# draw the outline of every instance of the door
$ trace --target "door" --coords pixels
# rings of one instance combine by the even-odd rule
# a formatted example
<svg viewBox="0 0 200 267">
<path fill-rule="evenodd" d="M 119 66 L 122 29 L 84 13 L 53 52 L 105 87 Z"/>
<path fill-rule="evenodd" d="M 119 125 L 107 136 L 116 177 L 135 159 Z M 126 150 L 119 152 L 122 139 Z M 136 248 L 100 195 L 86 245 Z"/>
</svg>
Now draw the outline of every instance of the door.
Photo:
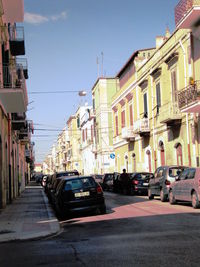
<svg viewBox="0 0 200 267">
<path fill-rule="evenodd" d="M 180 200 L 189 201 L 191 201 L 191 192 L 193 188 L 194 182 L 195 173 L 195 169 L 194 168 L 188 169 L 186 174 L 183 181 L 182 179 L 180 182 Z"/>
</svg>

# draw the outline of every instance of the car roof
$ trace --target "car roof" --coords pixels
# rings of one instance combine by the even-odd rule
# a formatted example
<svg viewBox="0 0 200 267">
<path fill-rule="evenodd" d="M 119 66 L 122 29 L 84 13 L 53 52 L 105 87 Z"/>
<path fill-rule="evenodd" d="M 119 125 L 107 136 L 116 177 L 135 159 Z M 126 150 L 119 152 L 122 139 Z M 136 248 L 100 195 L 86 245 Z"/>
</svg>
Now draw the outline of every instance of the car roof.
<svg viewBox="0 0 200 267">
<path fill-rule="evenodd" d="M 91 175 L 85 176 L 87 175 L 83 176 L 79 176 L 77 175 L 75 176 L 71 176 L 63 177 L 63 180 L 69 181 L 70 180 L 79 179 L 86 178 L 90 178 L 94 179 Z"/>
</svg>

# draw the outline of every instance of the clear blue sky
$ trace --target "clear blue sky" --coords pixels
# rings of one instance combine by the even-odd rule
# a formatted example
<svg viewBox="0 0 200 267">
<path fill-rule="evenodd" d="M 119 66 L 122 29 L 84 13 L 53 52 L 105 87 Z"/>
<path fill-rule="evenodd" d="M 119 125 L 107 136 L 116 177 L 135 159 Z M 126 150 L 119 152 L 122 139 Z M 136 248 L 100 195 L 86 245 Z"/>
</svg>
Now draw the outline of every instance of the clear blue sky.
<svg viewBox="0 0 200 267">
<path fill-rule="evenodd" d="M 34 121 L 35 129 L 62 129 L 70 115 L 74 114 L 80 104 L 86 101 L 91 105 L 91 89 L 97 78 L 97 67 L 96 60 L 98 56 L 101 64 L 101 51 L 104 55 L 103 74 L 110 77 L 115 76 L 131 55 L 136 50 L 155 46 L 155 37 L 158 35 L 164 35 L 167 25 L 172 33 L 175 29 L 174 16 L 174 8 L 179 1 L 177 0 L 103 0 L 24 0 L 25 8 L 25 19 L 24 24 L 25 34 L 26 56 L 28 60 L 29 78 L 27 81 L 28 92 L 53 91 L 61 91 L 68 90 L 72 91 L 87 90 L 87 96 L 81 99 L 76 92 L 63 94 L 29 94 L 28 118 Z M 35 130 L 35 133 L 32 138 L 35 143 L 36 161 L 41 162 L 50 150 L 59 132 L 52 132 Z"/>
</svg>

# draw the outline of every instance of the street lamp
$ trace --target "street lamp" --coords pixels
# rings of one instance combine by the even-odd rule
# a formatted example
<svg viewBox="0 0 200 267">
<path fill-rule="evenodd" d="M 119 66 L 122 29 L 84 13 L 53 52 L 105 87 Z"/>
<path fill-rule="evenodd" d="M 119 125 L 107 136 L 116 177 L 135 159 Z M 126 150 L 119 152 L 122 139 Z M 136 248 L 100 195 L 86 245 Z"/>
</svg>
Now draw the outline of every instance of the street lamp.
<svg viewBox="0 0 200 267">
<path fill-rule="evenodd" d="M 87 92 L 86 94 L 86 91 L 82 90 L 83 91 L 79 91 L 78 95 L 79 93 L 79 96 L 86 96 Z"/>
</svg>

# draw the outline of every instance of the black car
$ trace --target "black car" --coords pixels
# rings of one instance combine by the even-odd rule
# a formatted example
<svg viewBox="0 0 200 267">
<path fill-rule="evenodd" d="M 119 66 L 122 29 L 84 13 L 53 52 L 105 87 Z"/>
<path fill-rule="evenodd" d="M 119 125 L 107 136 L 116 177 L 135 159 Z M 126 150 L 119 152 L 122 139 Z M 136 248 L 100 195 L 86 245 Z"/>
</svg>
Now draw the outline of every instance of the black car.
<svg viewBox="0 0 200 267">
<path fill-rule="evenodd" d="M 130 193 L 131 194 L 142 194 L 147 195 L 148 193 L 148 187 L 150 178 L 154 177 L 153 176 L 153 173 L 145 172 L 137 172 L 139 173 L 134 173 L 131 175 L 130 176 L 130 180 L 129 184 L 130 188 L 128 189 Z"/>
<path fill-rule="evenodd" d="M 169 166 L 161 166 L 157 168 L 155 172 L 153 177 L 150 179 L 148 189 L 148 195 L 149 199 L 153 199 L 155 195 L 156 196 L 160 196 L 161 201 L 163 202 L 167 200 L 168 200 L 169 189 L 171 185 L 179 175 L 188 167 L 182 166 L 171 165 Z"/>
<path fill-rule="evenodd" d="M 126 180 L 122 179 L 122 175 L 119 175 L 114 183 L 114 191 L 120 193 L 132 195 L 137 194 L 143 194 L 147 195 L 148 191 L 148 186 L 150 178 L 153 177 L 153 174 L 148 172 L 135 172 L 133 173 L 126 173 L 127 178 L 125 179 Z"/>
<path fill-rule="evenodd" d="M 60 178 L 61 177 L 75 176 L 79 175 L 78 171 L 76 170 L 72 171 L 68 171 L 58 172 L 51 175 L 48 180 L 46 186 L 45 191 L 48 197 L 50 202 L 51 202 L 52 190 L 55 190 L 55 186 L 53 189 L 53 185 L 55 184 L 56 179 Z"/>
<path fill-rule="evenodd" d="M 63 178 L 60 182 L 57 188 L 55 196 L 55 208 L 57 213 L 60 217 L 64 217 L 67 215 L 73 214 L 75 212 L 95 211 L 98 210 L 102 214 L 106 213 L 106 207 L 102 187 L 96 182 L 92 176 L 75 176 L 73 177 Z"/>
</svg>

